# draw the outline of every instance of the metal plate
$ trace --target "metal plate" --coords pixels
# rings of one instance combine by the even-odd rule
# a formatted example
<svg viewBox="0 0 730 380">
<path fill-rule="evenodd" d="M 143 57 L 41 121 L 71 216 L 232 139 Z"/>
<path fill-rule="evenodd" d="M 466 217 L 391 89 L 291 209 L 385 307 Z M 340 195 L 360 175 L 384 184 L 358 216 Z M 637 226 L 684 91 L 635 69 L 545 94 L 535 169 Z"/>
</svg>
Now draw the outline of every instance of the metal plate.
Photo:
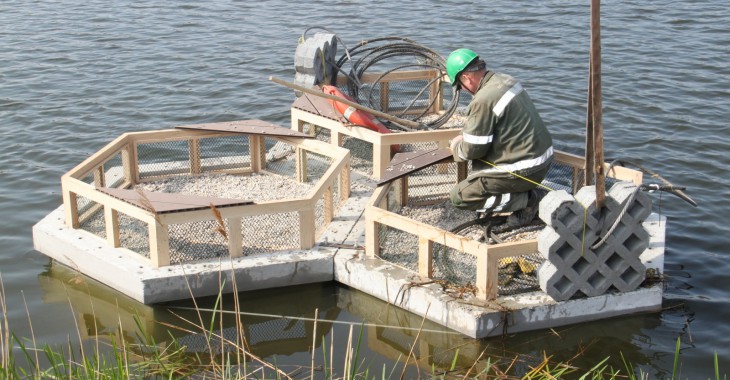
<svg viewBox="0 0 730 380">
<path fill-rule="evenodd" d="M 426 167 L 452 159 L 452 151 L 448 148 L 443 148 L 433 150 L 398 153 L 394 156 L 377 185 L 379 186 L 412 173 L 422 169 Z"/>
<path fill-rule="evenodd" d="M 209 208 L 212 204 L 216 207 L 222 207 L 253 204 L 253 201 L 221 198 L 208 197 L 189 195 L 153 192 L 142 190 L 117 189 L 113 188 L 98 188 L 96 189 L 106 194 L 148 211 L 158 214 L 162 214 L 197 210 Z"/>
<path fill-rule="evenodd" d="M 242 133 L 256 135 L 291 137 L 313 138 L 313 136 L 290 129 L 286 128 L 260 120 L 254 119 L 250 120 L 244 120 L 225 122 L 178 126 L 174 128 L 181 129 L 187 129 L 207 131 L 214 131 L 225 132 Z"/>
</svg>

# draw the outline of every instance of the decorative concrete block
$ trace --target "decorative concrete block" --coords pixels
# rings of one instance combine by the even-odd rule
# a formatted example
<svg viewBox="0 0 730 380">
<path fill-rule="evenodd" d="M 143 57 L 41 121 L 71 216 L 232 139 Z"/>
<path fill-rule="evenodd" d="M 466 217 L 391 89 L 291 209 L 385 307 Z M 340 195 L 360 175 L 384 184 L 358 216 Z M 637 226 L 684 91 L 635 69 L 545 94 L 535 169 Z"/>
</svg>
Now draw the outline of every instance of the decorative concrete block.
<svg viewBox="0 0 730 380">
<path fill-rule="evenodd" d="M 580 295 L 592 297 L 604 294 L 612 288 L 622 292 L 635 290 L 645 279 L 645 268 L 638 257 L 648 246 L 649 236 L 642 224 L 651 212 L 651 200 L 635 186 L 629 183 L 618 183 L 608 192 L 604 208 L 599 211 L 596 207 L 595 187 L 587 186 L 581 189 L 574 198 L 563 191 L 555 191 L 548 194 L 540 204 L 540 217 L 548 226 L 539 234 L 538 249 L 547 260 L 538 268 L 538 279 L 541 289 L 556 300 L 561 301 Z M 603 242 L 596 245 L 609 233 Z"/>
</svg>

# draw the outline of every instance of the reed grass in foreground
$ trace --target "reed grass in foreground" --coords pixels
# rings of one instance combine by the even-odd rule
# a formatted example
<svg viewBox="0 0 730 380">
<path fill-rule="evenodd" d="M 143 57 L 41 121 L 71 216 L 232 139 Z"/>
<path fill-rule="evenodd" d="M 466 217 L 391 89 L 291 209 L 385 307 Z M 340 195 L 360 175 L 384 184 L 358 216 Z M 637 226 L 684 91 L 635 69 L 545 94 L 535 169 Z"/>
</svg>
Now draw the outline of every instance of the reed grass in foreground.
<svg viewBox="0 0 730 380">
<path fill-rule="evenodd" d="M 485 352 L 468 367 L 458 367 L 459 352 L 456 348 L 450 368 L 419 368 L 413 350 L 390 367 L 370 368 L 360 353 L 364 328 L 350 325 L 346 345 L 337 348 L 331 336 L 329 345 L 322 336 L 320 360 L 315 360 L 315 349 L 311 350 L 310 360 L 293 368 L 281 366 L 258 357 L 249 349 L 243 326 L 238 317 L 236 340 L 231 340 L 213 326 L 223 316 L 220 293 L 215 301 L 215 312 L 208 316 L 197 308 L 196 321 L 180 317 L 177 324 L 163 323 L 171 332 L 175 330 L 203 337 L 207 347 L 206 354 L 190 353 L 172 333 L 167 342 L 158 342 L 148 333 L 137 316 L 135 321 L 139 331 L 131 342 L 123 337 L 121 323 L 107 340 L 97 337 L 90 341 L 82 339 L 80 331 L 76 331 L 77 340 L 58 347 L 37 344 L 32 333 L 29 339 L 15 336 L 10 330 L 2 278 L 0 273 L 0 310 L 3 318 L 0 324 L 0 379 L 197 379 L 399 379 L 416 377 L 426 379 L 586 379 L 649 379 L 649 375 L 623 360 L 624 368 L 615 369 L 606 364 L 609 358 L 604 359 L 590 368 L 578 368 L 567 362 L 553 362 L 547 354 L 537 361 L 518 356 L 511 358 L 484 358 Z M 680 342 L 678 338 L 671 380 L 683 378 L 679 364 Z M 714 360 L 714 380 L 727 379 L 726 375 L 720 377 L 717 354 Z M 334 363 L 334 352 L 345 352 L 342 363 Z M 317 337 L 316 330 L 318 323 L 315 312 L 313 340 Z M 236 296 L 235 312 L 240 312 Z M 420 331 L 412 346 L 419 340 Z M 314 340 L 311 347 L 317 347 Z"/>
</svg>

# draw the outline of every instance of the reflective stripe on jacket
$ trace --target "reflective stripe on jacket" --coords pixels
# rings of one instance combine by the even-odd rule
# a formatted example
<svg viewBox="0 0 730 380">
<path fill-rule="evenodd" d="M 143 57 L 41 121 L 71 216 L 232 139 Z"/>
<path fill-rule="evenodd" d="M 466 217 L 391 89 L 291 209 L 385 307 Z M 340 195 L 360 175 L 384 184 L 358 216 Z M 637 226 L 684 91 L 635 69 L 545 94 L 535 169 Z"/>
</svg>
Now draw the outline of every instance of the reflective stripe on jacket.
<svg viewBox="0 0 730 380">
<path fill-rule="evenodd" d="M 472 160 L 472 175 L 498 177 L 510 176 L 508 172 L 518 172 L 522 175 L 535 172 L 551 162 L 553 154 L 552 139 L 528 94 L 516 79 L 506 74 L 487 72 L 468 107 L 466 123 L 462 130 L 463 140 L 456 145 L 453 154 L 456 161 Z"/>
</svg>

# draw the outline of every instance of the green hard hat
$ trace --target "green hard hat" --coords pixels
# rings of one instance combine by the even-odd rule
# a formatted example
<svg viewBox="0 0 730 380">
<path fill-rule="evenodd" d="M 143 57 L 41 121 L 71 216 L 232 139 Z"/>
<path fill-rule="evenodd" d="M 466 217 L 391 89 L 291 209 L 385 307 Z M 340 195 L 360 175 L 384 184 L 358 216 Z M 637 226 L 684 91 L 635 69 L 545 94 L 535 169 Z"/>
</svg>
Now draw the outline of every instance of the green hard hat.
<svg viewBox="0 0 730 380">
<path fill-rule="evenodd" d="M 453 87 L 457 84 L 456 77 L 473 61 L 478 59 L 478 55 L 472 50 L 464 48 L 460 48 L 452 52 L 448 57 L 446 63 L 447 74 Z"/>
</svg>

